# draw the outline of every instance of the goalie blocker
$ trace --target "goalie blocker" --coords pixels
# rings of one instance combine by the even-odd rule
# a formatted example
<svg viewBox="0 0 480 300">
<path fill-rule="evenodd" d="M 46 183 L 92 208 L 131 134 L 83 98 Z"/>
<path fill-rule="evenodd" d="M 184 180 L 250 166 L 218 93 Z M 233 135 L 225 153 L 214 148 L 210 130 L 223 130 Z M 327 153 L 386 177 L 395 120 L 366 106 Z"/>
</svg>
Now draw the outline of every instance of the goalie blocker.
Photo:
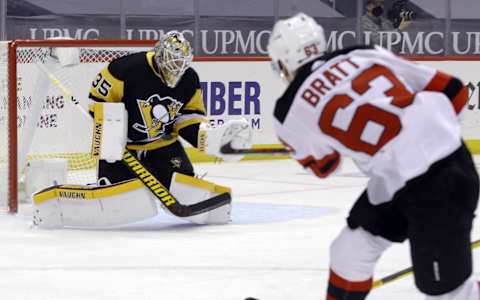
<svg viewBox="0 0 480 300">
<path fill-rule="evenodd" d="M 104 186 L 58 185 L 47 188 L 33 195 L 34 212 L 33 223 L 40 228 L 54 228 L 73 227 L 92 228 L 107 227 L 126 224 L 147 219 L 155 216 L 158 212 L 158 200 L 144 184 L 140 179 L 133 179 L 120 183 Z M 176 200 L 186 206 L 193 206 L 199 203 L 203 203 L 205 199 L 218 200 L 216 206 L 210 206 L 194 215 L 181 218 L 196 224 L 224 224 L 230 222 L 231 200 L 230 196 L 231 192 L 230 188 L 222 186 L 200 179 L 178 173 L 175 173 L 170 188 L 170 192 Z M 166 213 L 170 213 L 169 209 L 165 209 Z"/>
<path fill-rule="evenodd" d="M 123 103 L 101 103 L 97 102 L 90 107 L 94 114 L 94 122 L 92 140 L 92 148 L 91 152 L 93 157 L 97 159 L 103 159 L 109 162 L 117 161 L 122 159 L 123 153 L 126 146 L 127 138 L 127 134 L 128 116 Z"/>
</svg>

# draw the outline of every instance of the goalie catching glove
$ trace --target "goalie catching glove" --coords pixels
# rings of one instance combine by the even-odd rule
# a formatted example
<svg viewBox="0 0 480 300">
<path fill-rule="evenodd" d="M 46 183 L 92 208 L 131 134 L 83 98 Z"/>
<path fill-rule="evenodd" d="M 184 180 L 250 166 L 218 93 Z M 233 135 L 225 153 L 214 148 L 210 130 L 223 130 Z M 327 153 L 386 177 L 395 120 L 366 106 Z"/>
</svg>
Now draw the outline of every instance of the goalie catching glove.
<svg viewBox="0 0 480 300">
<path fill-rule="evenodd" d="M 228 154 L 224 154 L 220 151 L 221 147 L 227 144 L 231 144 L 232 147 L 240 149 L 251 148 L 252 142 L 252 132 L 248 122 L 244 119 L 237 119 L 235 120 L 228 120 L 224 124 L 217 126 L 212 126 L 207 123 L 203 123 L 200 125 L 200 129 L 198 137 L 198 149 L 207 154 L 221 158 L 226 161 L 233 162 L 239 161 L 245 156 L 241 154 L 234 155 Z"/>
</svg>

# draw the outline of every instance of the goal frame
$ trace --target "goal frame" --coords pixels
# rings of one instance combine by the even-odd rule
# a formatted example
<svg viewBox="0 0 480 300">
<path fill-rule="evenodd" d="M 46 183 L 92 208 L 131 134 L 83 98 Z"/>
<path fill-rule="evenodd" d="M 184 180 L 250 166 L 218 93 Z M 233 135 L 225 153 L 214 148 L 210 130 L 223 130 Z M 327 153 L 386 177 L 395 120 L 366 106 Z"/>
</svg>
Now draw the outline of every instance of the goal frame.
<svg viewBox="0 0 480 300">
<path fill-rule="evenodd" d="M 8 169 L 7 173 L 8 178 L 7 199 L 8 206 L 7 208 L 9 213 L 14 214 L 18 212 L 18 177 L 19 173 L 17 165 L 18 158 L 17 108 L 17 49 L 21 47 L 25 48 L 44 47 L 117 47 L 153 47 L 156 41 L 152 40 L 14 40 L 8 42 L 8 67 L 7 71 L 8 83 L 8 117 L 7 122 L 8 130 Z"/>
</svg>

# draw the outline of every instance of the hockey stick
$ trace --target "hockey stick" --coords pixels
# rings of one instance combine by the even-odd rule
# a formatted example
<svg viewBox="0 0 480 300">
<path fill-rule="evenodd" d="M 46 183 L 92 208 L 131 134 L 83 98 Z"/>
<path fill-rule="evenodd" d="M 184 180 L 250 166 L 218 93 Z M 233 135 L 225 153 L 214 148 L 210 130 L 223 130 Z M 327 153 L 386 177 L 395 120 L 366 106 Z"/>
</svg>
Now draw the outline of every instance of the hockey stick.
<svg viewBox="0 0 480 300">
<path fill-rule="evenodd" d="M 137 178 L 141 180 L 144 185 L 151 191 L 160 202 L 169 212 L 178 217 L 188 217 L 197 215 L 231 203 L 231 198 L 229 193 L 223 193 L 195 204 L 187 205 L 182 204 L 175 199 L 158 179 L 154 177 L 128 149 L 125 149 L 122 160 L 125 166 L 134 173 Z M 63 93 L 66 98 L 70 100 L 79 111 L 89 119 L 91 120 L 92 116 L 81 106 L 78 100 L 74 98 L 73 94 L 63 85 L 61 81 L 44 66 L 39 63 L 35 63 L 40 70 L 45 73 L 54 85 Z"/>
<path fill-rule="evenodd" d="M 200 214 L 217 208 L 232 202 L 229 193 L 223 193 L 203 201 L 189 205 L 184 205 L 178 202 L 169 192 L 140 162 L 128 149 L 125 149 L 123 157 L 123 163 L 134 173 L 137 178 L 141 180 L 144 184 L 157 198 L 169 212 L 178 217 L 188 217 Z"/>
<path fill-rule="evenodd" d="M 253 154 L 288 154 L 292 152 L 286 148 L 266 148 L 238 149 L 232 147 L 231 143 L 224 144 L 226 145 L 221 146 L 220 151 L 223 154 L 240 154 L 244 155 Z"/>
<path fill-rule="evenodd" d="M 372 288 L 373 289 L 377 288 L 394 281 L 401 279 L 410 275 L 413 273 L 413 267 L 409 267 L 402 270 L 382 278 L 378 280 L 374 280 Z M 474 249 L 480 247 L 480 239 L 475 241 L 471 243 L 471 248 Z"/>
</svg>

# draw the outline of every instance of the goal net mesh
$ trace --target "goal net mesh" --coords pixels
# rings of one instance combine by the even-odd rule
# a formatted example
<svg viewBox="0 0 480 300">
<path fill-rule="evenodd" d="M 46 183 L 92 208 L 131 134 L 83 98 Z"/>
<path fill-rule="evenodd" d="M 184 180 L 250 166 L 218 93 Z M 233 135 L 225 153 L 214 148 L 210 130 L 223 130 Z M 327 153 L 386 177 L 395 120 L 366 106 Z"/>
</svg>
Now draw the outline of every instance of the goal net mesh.
<svg viewBox="0 0 480 300">
<path fill-rule="evenodd" d="M 22 194 L 22 185 L 26 167 L 33 160 L 64 159 L 68 161 L 67 183 L 84 184 L 96 182 L 96 161 L 90 156 L 92 128 L 92 120 L 83 114 L 64 94 L 44 70 L 48 70 L 68 90 L 87 112 L 89 104 L 88 94 L 91 83 L 97 73 L 113 59 L 132 53 L 152 49 L 146 46 L 80 46 L 58 47 L 53 44 L 35 47 L 29 45 L 16 47 L 14 58 L 8 55 L 8 44 L 3 42 L 0 55 L 1 78 L 0 82 L 1 94 L 0 117 L 0 209 L 6 209 L 11 198 L 8 194 L 9 181 L 15 180 L 8 177 L 10 153 L 8 147 L 12 135 L 17 135 L 17 169 L 19 178 L 15 179 L 20 192 L 19 199 L 30 196 Z M 56 50 L 74 48 L 78 56 L 78 63 L 65 65 L 58 59 Z M 9 106 L 16 102 L 17 112 L 17 127 L 8 129 Z M 12 101 L 8 86 L 8 80 L 14 80 L 17 92 L 16 101 Z M 16 63 L 17 77 L 8 77 L 12 63 Z"/>
</svg>

